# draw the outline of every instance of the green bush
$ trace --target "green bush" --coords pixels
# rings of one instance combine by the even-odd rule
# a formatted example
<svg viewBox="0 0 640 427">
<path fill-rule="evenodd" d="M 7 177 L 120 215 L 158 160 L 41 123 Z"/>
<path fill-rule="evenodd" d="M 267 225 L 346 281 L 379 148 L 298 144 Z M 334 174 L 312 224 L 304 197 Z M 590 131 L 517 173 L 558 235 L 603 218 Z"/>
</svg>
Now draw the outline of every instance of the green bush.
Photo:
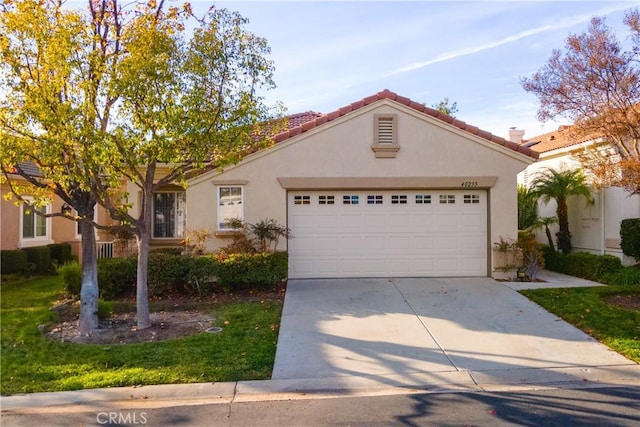
<svg viewBox="0 0 640 427">
<path fill-rule="evenodd" d="M 136 257 L 127 257 L 125 258 L 104 258 L 98 260 L 98 280 L 101 296 L 103 299 L 115 299 L 135 295 L 136 287 L 137 261 Z"/>
<path fill-rule="evenodd" d="M 80 264 L 76 261 L 71 261 L 73 262 L 68 262 L 58 268 L 58 274 L 61 275 L 64 284 L 64 288 L 66 293 L 72 296 L 80 296 L 81 287 L 82 283 L 82 268 Z"/>
<path fill-rule="evenodd" d="M 61 266 L 73 260 L 72 253 L 72 249 L 71 244 L 67 243 L 59 243 L 55 244 L 51 244 L 47 245 L 50 251 L 51 260 L 59 266 Z"/>
<path fill-rule="evenodd" d="M 45 246 L 38 246 L 34 247 L 24 248 L 22 250 L 27 253 L 27 261 L 34 264 L 35 268 L 34 273 L 43 275 L 50 273 L 51 263 L 51 255 L 49 247 Z"/>
<path fill-rule="evenodd" d="M 633 257 L 640 263 L 640 218 L 631 218 L 629 219 L 625 219 L 621 221 L 620 235 L 621 237 L 621 247 L 624 254 L 628 256 Z"/>
<path fill-rule="evenodd" d="M 544 264 L 546 269 L 557 272 L 564 273 L 566 269 L 565 265 L 566 261 L 566 255 L 563 253 L 552 249 L 547 245 L 542 245 L 542 250 L 544 258 Z"/>
<path fill-rule="evenodd" d="M 287 277 L 288 267 L 288 257 L 286 252 L 278 252 L 274 253 L 266 252 L 265 253 L 247 254 L 233 254 L 221 260 L 218 269 L 218 283 L 227 291 L 239 286 L 250 286 L 259 289 L 264 289 L 275 286 Z"/>
<path fill-rule="evenodd" d="M 0 274 L 8 274 L 21 273 L 26 270 L 28 261 L 27 257 L 27 253 L 21 250 L 0 250 Z"/>
<path fill-rule="evenodd" d="M 219 264 L 216 258 L 212 256 L 205 256 L 188 257 L 184 260 L 188 264 L 187 287 L 187 291 L 192 294 L 204 295 L 217 289 L 215 280 L 218 274 L 219 268 Z"/>
<path fill-rule="evenodd" d="M 162 296 L 177 292 L 183 292 L 188 278 L 190 264 L 187 257 L 182 255 L 175 255 L 170 252 L 160 251 L 152 251 L 149 256 L 148 271 L 148 276 L 149 292 L 150 296 Z"/>
<path fill-rule="evenodd" d="M 640 268 L 634 267 L 624 267 L 616 272 L 605 276 L 604 283 L 611 285 L 625 286 L 640 285 Z"/>
<path fill-rule="evenodd" d="M 107 301 L 99 300 L 98 303 L 98 316 L 99 320 L 105 320 L 109 318 L 113 313 L 115 305 L 113 301 Z"/>
<path fill-rule="evenodd" d="M 622 269 L 622 264 L 618 257 L 611 255 L 599 255 L 583 252 L 570 253 L 566 255 L 559 252 L 553 252 L 547 247 L 543 248 L 546 269 L 590 280 L 603 282 L 608 277 Z"/>
<path fill-rule="evenodd" d="M 178 256 L 181 255 L 183 250 L 181 248 L 171 247 L 162 247 L 160 248 L 155 248 L 150 250 L 150 256 L 152 255 L 161 254 Z"/>
</svg>

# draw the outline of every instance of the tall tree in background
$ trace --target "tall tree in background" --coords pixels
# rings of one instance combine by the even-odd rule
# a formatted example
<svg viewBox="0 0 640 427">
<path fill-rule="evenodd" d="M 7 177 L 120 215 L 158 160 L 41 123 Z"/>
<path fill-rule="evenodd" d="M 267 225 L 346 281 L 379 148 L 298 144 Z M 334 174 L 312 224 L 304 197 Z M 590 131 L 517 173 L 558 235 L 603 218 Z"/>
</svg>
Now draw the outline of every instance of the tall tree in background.
<svg viewBox="0 0 640 427">
<path fill-rule="evenodd" d="M 586 33 L 571 35 L 566 39 L 565 52 L 555 50 L 545 66 L 531 77 L 522 79 L 522 85 L 525 90 L 536 95 L 540 102 L 538 117 L 541 121 L 560 118 L 570 119 L 575 125 L 571 127 L 572 137 L 577 140 L 602 139 L 603 143 L 594 147 L 580 156 L 584 168 L 593 174 L 596 184 L 621 186 L 632 194 L 640 194 L 640 12 L 636 9 L 626 13 L 624 21 L 631 33 L 631 49 L 625 50 L 602 18 L 593 18 Z M 606 150 L 609 145 L 614 150 Z"/>
<path fill-rule="evenodd" d="M 448 115 L 455 118 L 455 115 L 458 111 L 457 102 L 451 103 L 448 97 L 446 97 L 437 104 L 432 104 L 432 108 L 433 108 L 440 112 Z"/>
<path fill-rule="evenodd" d="M 61 1 L 24 0 L 4 3 L 0 9 L 0 80 L 5 93 L 0 99 L 0 168 L 11 191 L 8 195 L 37 213 L 37 207 L 51 202 L 52 196 L 56 195 L 76 211 L 72 217 L 69 212 L 50 213 L 46 216 L 65 216 L 80 222 L 82 266 L 81 306 L 78 329 L 82 335 L 91 335 L 98 326 L 98 297 L 96 240 L 93 221 L 97 197 L 92 191 L 102 154 L 100 149 L 105 145 L 104 134 L 110 120 L 110 109 L 116 98 L 105 89 L 105 74 L 119 53 L 119 13 L 116 2 L 104 1 L 90 2 L 88 15 L 64 8 Z M 106 180 L 101 184 L 107 188 L 111 185 Z"/>
<path fill-rule="evenodd" d="M 593 204 L 594 202 L 586 177 L 581 169 L 565 170 L 557 170 L 550 168 L 546 168 L 536 173 L 530 185 L 531 191 L 545 203 L 549 203 L 553 198 L 556 202 L 556 213 L 558 220 L 559 230 L 557 234 L 558 249 L 565 253 L 569 253 L 572 247 L 571 240 L 571 234 L 569 230 L 568 209 L 568 200 L 570 196 L 584 196 L 588 204 Z"/>
<path fill-rule="evenodd" d="M 75 72 L 82 78 L 90 78 L 94 72 L 102 81 L 95 99 L 107 107 L 108 116 L 91 102 L 84 102 L 79 95 L 71 97 L 76 104 L 60 104 L 56 92 L 51 97 L 33 96 L 38 111 L 30 114 L 19 99 L 29 94 L 22 83 L 17 84 L 7 99 L 16 101 L 2 110 L 2 120 L 11 124 L 14 116 L 32 115 L 24 119 L 25 128 L 44 120 L 51 125 L 32 132 L 31 139 L 65 167 L 83 172 L 70 176 L 117 220 L 133 228 L 138 248 L 138 264 L 136 290 L 138 330 L 151 326 L 148 302 L 147 270 L 152 228 L 154 194 L 164 186 L 171 184 L 185 186 L 187 177 L 213 165 L 222 166 L 238 161 L 245 154 L 270 142 L 267 133 L 260 123 L 268 123 L 269 132 L 279 131 L 280 121 L 269 120 L 281 112 L 266 107 L 257 90 L 273 88 L 273 64 L 265 58 L 269 51 L 266 41 L 244 30 L 246 20 L 236 13 L 211 8 L 203 18 L 196 20 L 192 37 L 186 30 L 193 16 L 189 5 L 166 7 L 163 0 L 137 3 L 126 12 L 122 11 L 119 0 L 89 0 L 90 9 L 99 4 L 105 11 L 99 33 L 86 38 L 80 36 L 95 27 L 95 19 L 82 19 L 88 15 L 76 15 L 77 25 L 69 29 L 75 44 L 59 44 L 57 49 L 68 49 L 69 64 L 79 67 Z M 26 0 L 13 2 L 16 8 L 47 17 L 52 22 L 51 27 L 67 28 L 61 17 L 66 16 L 57 0 Z M 54 75 L 66 66 L 60 61 L 42 70 L 42 76 Z M 59 128 L 69 126 L 74 132 L 61 133 L 59 145 L 49 139 Z M 64 91 L 71 85 L 85 86 L 83 79 L 60 81 Z M 117 191 L 122 185 L 123 179 L 135 188 L 133 195 Z M 95 49 L 107 51 L 103 61 L 85 53 Z M 36 56 L 41 55 L 44 44 L 28 40 Z M 57 186 L 65 182 L 64 176 L 51 174 L 50 185 Z M 32 73 L 31 61 L 19 56 L 25 73 Z M 6 133 L 21 141 L 22 133 L 7 126 Z M 140 202 L 135 216 L 130 209 L 130 199 Z M 86 146 L 78 143 L 85 134 L 89 135 Z M 83 153 L 80 157 L 68 158 L 66 153 Z M 68 118 L 63 114 L 72 109 L 76 114 Z M 54 39 L 45 44 L 55 51 Z M 57 13 L 47 14 L 52 7 Z M 95 119 L 82 121 L 85 116 Z M 36 25 L 34 32 L 40 34 Z"/>
</svg>

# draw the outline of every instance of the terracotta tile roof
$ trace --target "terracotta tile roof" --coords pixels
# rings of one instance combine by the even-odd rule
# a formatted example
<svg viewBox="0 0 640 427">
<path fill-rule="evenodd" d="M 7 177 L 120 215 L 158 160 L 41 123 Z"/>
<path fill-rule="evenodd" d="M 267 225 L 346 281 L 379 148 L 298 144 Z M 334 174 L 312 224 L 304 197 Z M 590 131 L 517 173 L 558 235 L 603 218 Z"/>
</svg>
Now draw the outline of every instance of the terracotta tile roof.
<svg viewBox="0 0 640 427">
<path fill-rule="evenodd" d="M 556 130 L 530 138 L 522 142 L 523 146 L 528 147 L 532 150 L 538 153 L 543 153 L 580 144 L 584 142 L 596 139 L 598 136 L 579 136 L 571 131 L 571 126 L 568 126 L 561 126 Z"/>
<path fill-rule="evenodd" d="M 462 130 L 478 136 L 489 141 L 526 155 L 537 160 L 539 153 L 530 149 L 523 145 L 518 144 L 497 136 L 445 114 L 424 105 L 385 89 L 382 91 L 352 103 L 337 110 L 326 114 L 322 114 L 310 112 L 300 114 L 289 117 L 290 123 L 288 129 L 274 136 L 274 141 L 278 143 L 322 125 L 380 100 L 389 99 L 445 122 Z M 294 126 L 295 121 L 291 118 L 295 116 L 300 116 L 300 124 Z M 307 117 L 310 119 L 302 123 L 302 117 Z"/>
<path fill-rule="evenodd" d="M 299 113 L 287 116 L 287 130 L 292 128 L 297 127 L 305 123 L 313 120 L 323 115 L 322 113 L 310 111 L 306 111 L 308 112 Z"/>
</svg>

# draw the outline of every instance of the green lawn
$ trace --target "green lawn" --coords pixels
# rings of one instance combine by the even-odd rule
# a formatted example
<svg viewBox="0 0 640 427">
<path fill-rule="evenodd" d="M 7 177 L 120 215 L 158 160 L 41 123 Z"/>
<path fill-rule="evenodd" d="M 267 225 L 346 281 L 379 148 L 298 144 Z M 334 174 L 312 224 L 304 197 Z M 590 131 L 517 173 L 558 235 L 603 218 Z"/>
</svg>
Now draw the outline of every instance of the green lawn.
<svg viewBox="0 0 640 427">
<path fill-rule="evenodd" d="M 541 306 L 584 331 L 617 352 L 636 362 L 640 362 L 640 311 L 616 307 L 606 303 L 603 298 L 616 294 L 639 294 L 640 290 L 638 286 L 606 286 L 601 287 L 528 290 L 520 292 Z"/>
<path fill-rule="evenodd" d="M 134 385 L 228 381 L 271 378 L 282 305 L 281 301 L 247 302 L 235 302 L 211 305 L 217 326 L 224 326 L 224 332 L 217 334 L 202 333 L 188 337 L 160 342 L 137 344 L 115 345 L 60 343 L 49 340 L 37 329 L 40 324 L 51 324 L 57 320 L 57 313 L 49 309 L 62 292 L 63 286 L 60 277 L 41 277 L 18 283 L 3 283 L 1 291 L 0 327 L 1 333 L 1 376 L 0 393 L 5 394 L 67 390 Z"/>
</svg>

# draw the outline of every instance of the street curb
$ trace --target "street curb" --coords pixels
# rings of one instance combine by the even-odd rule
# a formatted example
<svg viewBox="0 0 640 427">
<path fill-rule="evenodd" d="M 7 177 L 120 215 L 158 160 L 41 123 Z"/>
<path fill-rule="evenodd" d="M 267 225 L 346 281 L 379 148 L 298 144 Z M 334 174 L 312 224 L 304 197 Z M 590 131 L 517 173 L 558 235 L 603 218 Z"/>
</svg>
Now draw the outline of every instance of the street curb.
<svg viewBox="0 0 640 427">
<path fill-rule="evenodd" d="M 392 375 L 271 380 L 123 387 L 57 392 L 50 392 L 3 396 L 0 401 L 2 414 L 71 412 L 80 408 L 102 410 L 106 407 L 133 408 L 162 407 L 283 400 L 293 400 L 364 396 L 377 396 L 424 393 L 503 392 L 515 391 L 519 392 L 555 388 L 572 389 L 616 386 L 620 387 L 637 386 L 640 380 L 640 365 L 629 365 L 606 367 L 575 367 L 554 369 L 554 375 L 549 375 L 547 371 L 538 370 L 540 375 L 532 376 L 529 369 L 527 382 L 522 381 L 522 370 L 488 371 L 484 372 L 474 371 L 418 372 Z"/>
</svg>

